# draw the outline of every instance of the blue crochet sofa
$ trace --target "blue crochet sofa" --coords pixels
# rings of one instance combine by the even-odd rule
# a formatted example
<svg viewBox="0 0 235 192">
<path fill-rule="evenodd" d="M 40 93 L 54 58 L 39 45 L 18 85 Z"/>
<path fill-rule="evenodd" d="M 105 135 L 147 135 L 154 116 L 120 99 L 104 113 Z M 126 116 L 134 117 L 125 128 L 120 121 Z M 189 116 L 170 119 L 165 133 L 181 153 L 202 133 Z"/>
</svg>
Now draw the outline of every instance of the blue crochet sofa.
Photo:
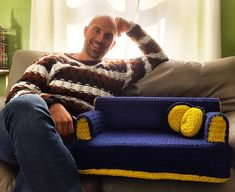
<svg viewBox="0 0 235 192">
<path fill-rule="evenodd" d="M 137 178 L 152 179 L 164 179 L 207 182 L 214 183 L 222 183 L 228 181 L 230 176 L 231 160 L 231 149 L 228 143 L 228 123 L 227 119 L 220 111 L 220 103 L 219 99 L 213 98 L 191 98 L 169 97 L 100 97 L 96 99 L 95 110 L 78 115 L 77 134 L 78 139 L 74 144 L 71 149 L 78 164 L 81 174 L 102 175 L 120 176 Z M 171 128 L 169 114 L 175 106 L 188 106 L 184 113 L 191 108 L 198 109 L 203 112 L 199 119 L 195 116 L 189 113 L 184 122 L 187 132 L 187 127 L 195 128 L 198 130 L 191 135 L 184 134 Z M 172 118 L 181 116 L 182 109 L 174 111 Z"/>
</svg>

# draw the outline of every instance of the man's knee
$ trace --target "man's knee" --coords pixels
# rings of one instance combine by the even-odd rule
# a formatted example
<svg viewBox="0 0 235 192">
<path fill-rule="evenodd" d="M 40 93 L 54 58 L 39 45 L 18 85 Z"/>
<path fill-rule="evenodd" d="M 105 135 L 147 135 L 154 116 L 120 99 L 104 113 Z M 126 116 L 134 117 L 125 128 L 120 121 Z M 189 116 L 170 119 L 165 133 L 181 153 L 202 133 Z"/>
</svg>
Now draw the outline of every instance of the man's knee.
<svg viewBox="0 0 235 192">
<path fill-rule="evenodd" d="M 26 94 L 28 95 L 23 95 L 16 98 L 10 101 L 5 107 L 4 111 L 5 121 L 7 125 L 14 120 L 14 122 L 19 122 L 23 123 L 23 121 L 26 122 L 32 122 L 40 118 L 40 116 L 48 115 L 49 114 L 47 105 L 45 101 L 38 95 L 34 94 Z"/>
<path fill-rule="evenodd" d="M 38 108 L 47 108 L 47 106 L 45 102 L 39 95 L 33 94 L 24 94 L 26 95 L 19 96 L 16 98 L 10 101 L 6 106 L 6 108 L 8 108 L 14 111 L 15 112 L 19 111 L 21 114 L 24 110 L 24 112 L 33 112 L 33 109 Z"/>
<path fill-rule="evenodd" d="M 22 135 L 29 134 L 35 134 L 39 136 L 45 133 L 42 133 L 48 130 L 44 129 L 46 128 L 42 129 L 39 127 L 46 127 L 47 124 L 54 125 L 49 111 L 46 103 L 39 95 L 33 94 L 26 94 L 28 95 L 23 95 L 16 98 L 10 101 L 6 106 L 4 110 L 6 126 L 10 132 L 11 131 L 15 130 L 16 135 L 24 134 Z M 53 126 L 48 126 L 53 129 Z"/>
</svg>

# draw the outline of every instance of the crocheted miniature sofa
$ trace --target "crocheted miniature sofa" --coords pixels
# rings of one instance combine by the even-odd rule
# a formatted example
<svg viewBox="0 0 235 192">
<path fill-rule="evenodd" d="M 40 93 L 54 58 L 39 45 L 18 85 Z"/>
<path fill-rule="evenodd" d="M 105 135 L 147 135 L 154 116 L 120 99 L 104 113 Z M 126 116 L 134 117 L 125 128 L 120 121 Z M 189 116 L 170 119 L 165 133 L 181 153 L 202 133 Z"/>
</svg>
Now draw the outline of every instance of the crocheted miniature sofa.
<svg viewBox="0 0 235 192">
<path fill-rule="evenodd" d="M 213 98 L 194 98 L 172 97 L 98 97 L 95 102 L 95 110 L 78 115 L 78 121 L 76 133 L 78 138 L 71 149 L 79 168 L 80 174 L 106 175 L 151 179 L 164 179 L 218 183 L 226 182 L 230 178 L 231 158 L 231 150 L 228 143 L 228 123 L 227 119 L 220 111 L 220 103 L 219 99 Z"/>
</svg>

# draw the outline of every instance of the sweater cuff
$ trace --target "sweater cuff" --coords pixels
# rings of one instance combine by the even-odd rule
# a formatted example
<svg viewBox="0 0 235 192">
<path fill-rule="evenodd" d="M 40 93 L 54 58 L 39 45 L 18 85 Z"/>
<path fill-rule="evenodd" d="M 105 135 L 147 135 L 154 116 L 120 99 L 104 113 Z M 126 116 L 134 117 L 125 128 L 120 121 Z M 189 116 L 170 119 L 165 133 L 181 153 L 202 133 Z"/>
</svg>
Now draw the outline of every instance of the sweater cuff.
<svg viewBox="0 0 235 192">
<path fill-rule="evenodd" d="M 141 26 L 135 23 L 131 22 L 130 21 L 131 25 L 129 29 L 126 34 L 134 41 L 136 42 L 141 38 L 146 35 L 145 31 L 140 27 Z"/>
<path fill-rule="evenodd" d="M 129 24 L 130 22 L 130 26 L 127 32 L 126 31 L 127 35 L 131 30 L 132 32 L 132 30 L 136 24 L 134 22 L 130 21 Z"/>
<path fill-rule="evenodd" d="M 51 95 L 51 96 L 44 98 L 44 99 L 47 104 L 48 108 L 50 108 L 53 104 L 58 103 L 62 104 L 62 105 L 66 104 L 64 102 L 59 96 Z"/>
</svg>

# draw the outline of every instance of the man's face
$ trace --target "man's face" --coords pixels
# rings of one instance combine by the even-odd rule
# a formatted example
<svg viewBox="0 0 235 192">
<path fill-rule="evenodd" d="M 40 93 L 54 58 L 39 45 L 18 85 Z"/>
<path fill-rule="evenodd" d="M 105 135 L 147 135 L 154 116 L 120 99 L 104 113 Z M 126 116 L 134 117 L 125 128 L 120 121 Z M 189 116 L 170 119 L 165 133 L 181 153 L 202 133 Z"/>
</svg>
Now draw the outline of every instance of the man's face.
<svg viewBox="0 0 235 192">
<path fill-rule="evenodd" d="M 84 33 L 85 37 L 84 50 L 90 60 L 98 60 L 102 59 L 105 54 L 114 46 L 117 32 L 116 25 L 113 21 L 108 18 L 104 17 L 103 17 L 95 19 L 92 23 L 91 21 L 90 25 L 85 28 Z"/>
</svg>

